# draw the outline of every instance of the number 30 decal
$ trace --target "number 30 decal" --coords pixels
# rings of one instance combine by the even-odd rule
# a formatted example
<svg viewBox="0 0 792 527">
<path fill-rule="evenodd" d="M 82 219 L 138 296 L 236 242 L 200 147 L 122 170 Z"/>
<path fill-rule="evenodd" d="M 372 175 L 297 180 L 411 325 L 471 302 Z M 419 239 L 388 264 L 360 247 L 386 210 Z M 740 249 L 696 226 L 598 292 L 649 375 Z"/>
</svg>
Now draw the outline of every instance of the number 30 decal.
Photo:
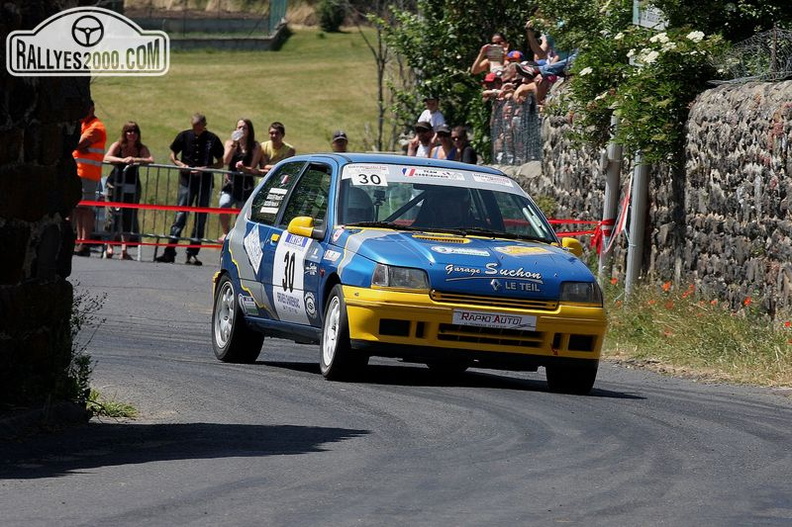
<svg viewBox="0 0 792 527">
<path fill-rule="evenodd" d="M 275 250 L 271 279 L 273 302 L 279 320 L 307 324 L 308 320 L 303 298 L 304 293 L 304 271 L 306 254 L 311 242 L 310 239 L 285 232 L 281 237 Z"/>
<path fill-rule="evenodd" d="M 353 184 L 356 185 L 379 186 L 387 186 L 387 177 L 383 174 L 371 174 L 360 173 L 352 175 Z"/>
<path fill-rule="evenodd" d="M 284 291 L 293 292 L 294 288 L 295 266 L 295 252 L 287 251 L 284 256 L 284 275 L 282 281 L 282 287 Z"/>
</svg>

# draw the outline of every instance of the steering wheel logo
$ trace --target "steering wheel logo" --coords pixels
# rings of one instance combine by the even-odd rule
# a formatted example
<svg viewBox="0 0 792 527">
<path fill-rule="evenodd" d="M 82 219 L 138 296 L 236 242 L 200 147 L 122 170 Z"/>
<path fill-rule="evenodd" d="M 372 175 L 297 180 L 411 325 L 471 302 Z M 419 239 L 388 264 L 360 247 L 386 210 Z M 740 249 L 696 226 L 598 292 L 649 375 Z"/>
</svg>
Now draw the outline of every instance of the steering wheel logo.
<svg viewBox="0 0 792 527">
<path fill-rule="evenodd" d="M 90 47 L 99 43 L 102 39 L 104 35 L 104 26 L 98 18 L 90 15 L 86 15 L 77 19 L 72 26 L 72 36 L 75 42 L 84 47 Z"/>
</svg>

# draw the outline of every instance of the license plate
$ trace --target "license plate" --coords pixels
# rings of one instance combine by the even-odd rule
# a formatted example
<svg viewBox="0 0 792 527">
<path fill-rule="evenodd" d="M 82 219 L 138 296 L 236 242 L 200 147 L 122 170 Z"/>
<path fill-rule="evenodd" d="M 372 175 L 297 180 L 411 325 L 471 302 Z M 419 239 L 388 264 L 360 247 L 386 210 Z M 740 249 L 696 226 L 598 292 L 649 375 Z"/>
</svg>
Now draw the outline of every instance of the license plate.
<svg viewBox="0 0 792 527">
<path fill-rule="evenodd" d="M 453 323 L 459 325 L 495 328 L 527 330 L 536 330 L 536 316 L 522 315 L 465 310 L 454 310 L 453 315 Z"/>
</svg>

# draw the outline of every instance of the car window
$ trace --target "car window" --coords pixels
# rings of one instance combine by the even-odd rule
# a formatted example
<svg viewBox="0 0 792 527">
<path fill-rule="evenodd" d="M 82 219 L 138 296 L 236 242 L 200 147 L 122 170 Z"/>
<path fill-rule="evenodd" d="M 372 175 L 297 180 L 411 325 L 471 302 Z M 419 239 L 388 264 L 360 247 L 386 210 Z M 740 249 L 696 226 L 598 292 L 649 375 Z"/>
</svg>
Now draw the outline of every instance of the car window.
<svg viewBox="0 0 792 527">
<path fill-rule="evenodd" d="M 283 164 L 278 170 L 270 173 L 265 183 L 254 197 L 252 202 L 250 220 L 270 225 L 274 224 L 276 216 L 284 202 L 284 198 L 295 183 L 300 172 L 305 165 L 305 162 L 293 162 Z"/>
<path fill-rule="evenodd" d="M 331 170 L 329 166 L 316 164 L 312 164 L 299 180 L 290 196 L 280 223 L 285 226 L 294 218 L 300 216 L 308 216 L 314 218 L 314 227 L 320 227 L 324 225 L 328 207 L 331 176 Z"/>
</svg>

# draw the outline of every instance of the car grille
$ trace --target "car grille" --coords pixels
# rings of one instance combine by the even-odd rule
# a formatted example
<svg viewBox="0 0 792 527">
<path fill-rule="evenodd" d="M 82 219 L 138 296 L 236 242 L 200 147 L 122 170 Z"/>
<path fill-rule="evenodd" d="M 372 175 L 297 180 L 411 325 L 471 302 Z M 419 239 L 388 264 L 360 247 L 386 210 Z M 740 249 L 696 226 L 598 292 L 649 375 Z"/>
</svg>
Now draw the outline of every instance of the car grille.
<svg viewBox="0 0 792 527">
<path fill-rule="evenodd" d="M 483 307 L 498 308 L 509 308 L 552 311 L 558 308 L 558 302 L 533 299 L 516 298 L 508 297 L 496 297 L 473 295 L 451 293 L 432 290 L 429 296 L 436 302 L 442 303 L 465 304 L 470 304 Z"/>
<path fill-rule="evenodd" d="M 543 333 L 539 332 L 498 328 L 476 327 L 451 324 L 439 324 L 438 340 L 497 345 L 515 347 L 540 348 L 543 342 Z"/>
</svg>

